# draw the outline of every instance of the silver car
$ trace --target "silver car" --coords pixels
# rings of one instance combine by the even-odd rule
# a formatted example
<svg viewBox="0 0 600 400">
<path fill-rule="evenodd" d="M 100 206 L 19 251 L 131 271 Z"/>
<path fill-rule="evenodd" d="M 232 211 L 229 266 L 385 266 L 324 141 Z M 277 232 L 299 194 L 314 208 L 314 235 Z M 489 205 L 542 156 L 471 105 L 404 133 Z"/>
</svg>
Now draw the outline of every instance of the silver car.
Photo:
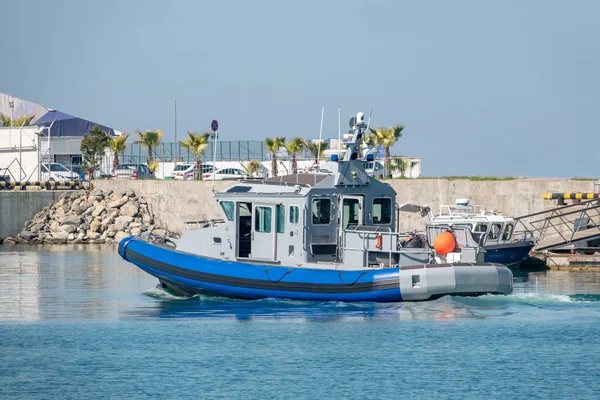
<svg viewBox="0 0 600 400">
<path fill-rule="evenodd" d="M 246 179 L 250 177 L 247 173 L 239 169 L 235 168 L 223 168 L 203 175 L 205 180 L 212 180 L 214 175 L 214 180 L 229 180 Z"/>
<path fill-rule="evenodd" d="M 63 165 L 58 163 L 50 163 L 46 164 L 40 164 L 41 178 L 42 181 L 60 181 L 79 180 L 80 178 L 78 174 L 70 170 Z"/>
<path fill-rule="evenodd" d="M 119 164 L 116 169 L 113 178 L 116 179 L 155 179 L 155 176 L 145 164 Z"/>
</svg>

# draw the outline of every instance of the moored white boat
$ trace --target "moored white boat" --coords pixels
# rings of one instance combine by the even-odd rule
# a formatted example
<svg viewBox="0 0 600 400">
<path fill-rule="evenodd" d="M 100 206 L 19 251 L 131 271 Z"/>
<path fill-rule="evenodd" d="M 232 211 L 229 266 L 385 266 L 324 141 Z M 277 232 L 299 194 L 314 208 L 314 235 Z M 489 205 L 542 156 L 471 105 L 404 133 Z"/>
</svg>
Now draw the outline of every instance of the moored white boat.
<svg viewBox="0 0 600 400">
<path fill-rule="evenodd" d="M 471 231 L 478 244 L 486 250 L 484 261 L 498 263 L 517 268 L 528 256 L 535 245 L 535 241 L 528 233 L 518 234 L 515 230 L 516 224 L 515 219 L 497 212 L 485 210 L 476 205 L 470 205 L 469 199 L 457 199 L 455 205 L 442 205 L 438 214 L 434 215 L 430 213 L 430 219 L 427 226 L 440 226 L 463 227 Z"/>
</svg>

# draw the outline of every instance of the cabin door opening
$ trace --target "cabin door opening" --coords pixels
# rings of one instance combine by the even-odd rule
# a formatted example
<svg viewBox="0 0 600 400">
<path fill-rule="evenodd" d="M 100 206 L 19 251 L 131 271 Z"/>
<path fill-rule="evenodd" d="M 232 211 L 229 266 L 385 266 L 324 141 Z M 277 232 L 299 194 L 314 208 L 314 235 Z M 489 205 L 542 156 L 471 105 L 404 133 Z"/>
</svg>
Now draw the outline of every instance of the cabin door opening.
<svg viewBox="0 0 600 400">
<path fill-rule="evenodd" d="M 363 217 L 364 213 L 363 196 L 342 195 L 338 206 L 339 212 L 338 237 L 338 257 L 340 261 L 343 259 L 343 250 L 345 246 L 343 232 L 351 225 L 363 225 Z"/>
<path fill-rule="evenodd" d="M 272 260 L 276 259 L 275 249 L 276 249 L 276 222 L 275 206 L 271 204 L 265 204 L 255 203 L 253 205 L 252 218 L 253 220 L 251 232 L 251 245 L 252 249 L 250 257 L 258 259 Z"/>
<path fill-rule="evenodd" d="M 252 203 L 240 202 L 237 206 L 238 227 L 237 232 L 237 257 L 248 258 L 252 252 L 252 243 L 251 239 L 252 233 Z"/>
</svg>

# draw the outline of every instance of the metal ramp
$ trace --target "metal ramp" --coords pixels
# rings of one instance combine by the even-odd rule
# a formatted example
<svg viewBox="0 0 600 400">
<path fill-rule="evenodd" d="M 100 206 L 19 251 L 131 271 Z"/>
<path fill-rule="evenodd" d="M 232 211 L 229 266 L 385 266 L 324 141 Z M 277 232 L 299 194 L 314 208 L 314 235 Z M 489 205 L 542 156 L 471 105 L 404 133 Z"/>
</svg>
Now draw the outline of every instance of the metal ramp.
<svg viewBox="0 0 600 400">
<path fill-rule="evenodd" d="M 536 243 L 535 251 L 551 250 L 571 245 L 578 247 L 587 247 L 585 242 L 596 239 L 600 239 L 600 200 L 594 199 L 555 208 L 515 218 L 516 223 L 514 237 L 523 236 L 523 239 L 534 239 Z"/>
</svg>

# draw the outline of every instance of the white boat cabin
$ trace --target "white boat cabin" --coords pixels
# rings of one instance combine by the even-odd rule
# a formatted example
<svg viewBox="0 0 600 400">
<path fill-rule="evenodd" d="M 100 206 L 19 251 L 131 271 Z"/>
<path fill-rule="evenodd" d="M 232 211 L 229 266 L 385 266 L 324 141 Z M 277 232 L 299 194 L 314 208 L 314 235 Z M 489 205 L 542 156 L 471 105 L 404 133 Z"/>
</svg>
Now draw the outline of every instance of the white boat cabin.
<svg viewBox="0 0 600 400">
<path fill-rule="evenodd" d="M 468 200 L 462 199 L 458 199 L 455 205 L 441 205 L 439 214 L 435 215 L 430 214 L 430 221 L 428 225 L 435 226 L 444 225 L 448 225 L 452 227 L 463 227 L 470 230 L 477 241 L 481 244 L 498 244 L 512 241 L 515 224 L 514 218 L 508 217 L 496 212 L 484 210 L 478 205 L 472 205 L 468 204 Z"/>
</svg>

